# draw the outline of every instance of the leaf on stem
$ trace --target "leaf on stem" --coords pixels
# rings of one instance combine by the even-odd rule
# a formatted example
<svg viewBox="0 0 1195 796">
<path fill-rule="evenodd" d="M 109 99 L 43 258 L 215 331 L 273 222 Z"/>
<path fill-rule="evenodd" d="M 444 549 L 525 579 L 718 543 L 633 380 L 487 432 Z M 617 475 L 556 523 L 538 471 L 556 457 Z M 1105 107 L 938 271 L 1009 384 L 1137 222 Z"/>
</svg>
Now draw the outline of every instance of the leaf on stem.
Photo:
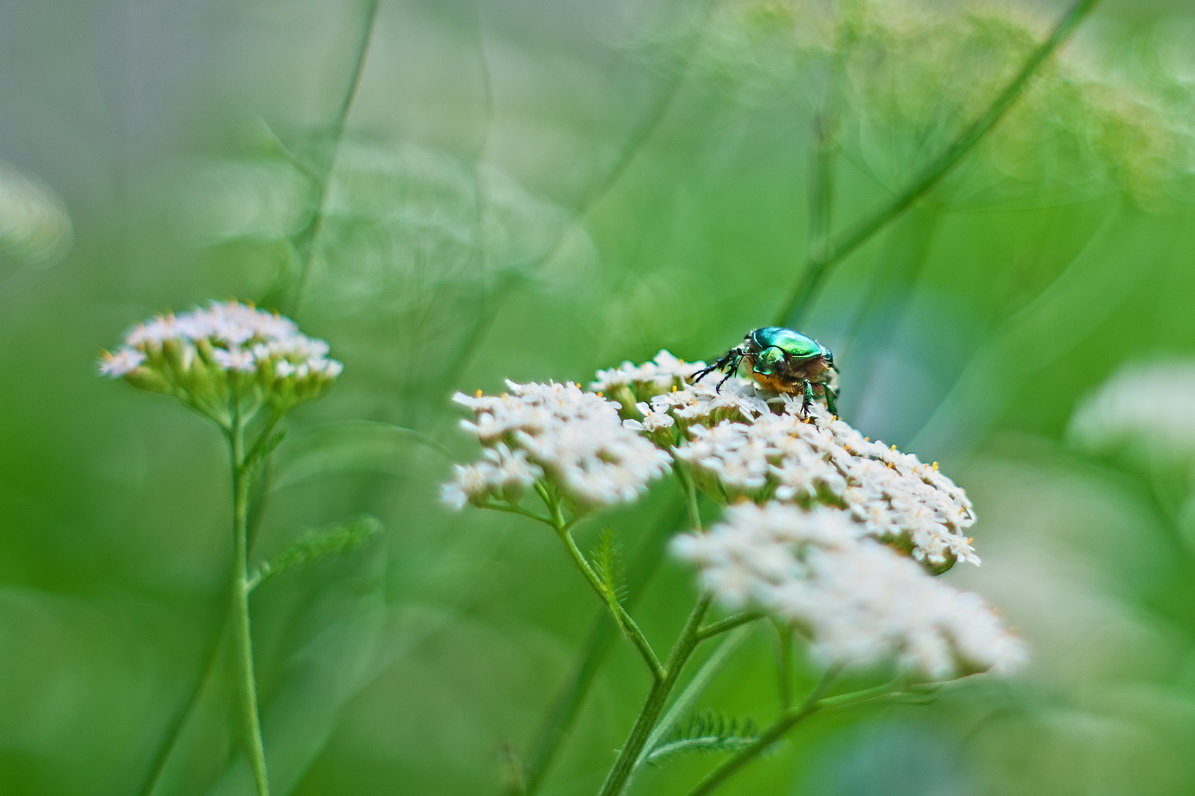
<svg viewBox="0 0 1195 796">
<path fill-rule="evenodd" d="M 604 528 L 601 533 L 596 547 L 590 557 L 591 564 L 603 587 L 608 601 L 613 603 L 612 608 L 623 603 L 627 595 L 624 560 L 621 546 L 617 539 L 616 531 L 612 528 Z"/>
<path fill-rule="evenodd" d="M 381 533 L 382 525 L 376 518 L 366 516 L 350 522 L 312 531 L 302 536 L 272 560 L 261 563 L 249 580 L 247 587 L 251 590 L 281 573 L 317 562 L 350 554 L 359 550 L 376 540 Z"/>
<path fill-rule="evenodd" d="M 252 471 L 263 463 L 278 447 L 286 436 L 286 430 L 279 430 L 271 432 L 250 450 L 241 468 L 247 473 Z"/>
<path fill-rule="evenodd" d="M 649 750 L 642 760 L 651 765 L 657 765 L 680 755 L 696 752 L 738 751 L 756 740 L 759 734 L 758 726 L 750 719 L 733 717 L 707 709 L 691 717 L 687 724 L 682 725 Z"/>
</svg>

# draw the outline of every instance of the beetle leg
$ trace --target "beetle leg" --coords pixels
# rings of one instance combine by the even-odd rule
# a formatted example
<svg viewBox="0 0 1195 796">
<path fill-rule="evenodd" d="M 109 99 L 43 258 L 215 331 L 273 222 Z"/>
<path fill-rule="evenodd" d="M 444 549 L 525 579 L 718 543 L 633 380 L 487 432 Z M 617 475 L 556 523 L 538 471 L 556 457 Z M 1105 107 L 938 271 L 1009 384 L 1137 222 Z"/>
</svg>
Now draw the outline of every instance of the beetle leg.
<svg viewBox="0 0 1195 796">
<path fill-rule="evenodd" d="M 838 397 L 838 391 L 825 384 L 823 387 L 823 393 L 825 397 L 826 406 L 832 415 L 837 416 L 838 414 L 836 402 Z"/>
<path fill-rule="evenodd" d="M 812 382 L 806 379 L 804 382 L 804 389 L 802 407 L 801 413 L 803 418 L 807 418 L 814 399 L 813 387 Z"/>
<path fill-rule="evenodd" d="M 742 348 L 736 347 L 728 352 L 713 365 L 702 370 L 695 374 L 694 383 L 696 383 L 711 372 L 725 368 L 727 374 L 718 384 L 716 388 L 716 392 L 720 392 L 721 386 L 733 375 L 737 372 L 739 364 L 743 356 Z"/>
<path fill-rule="evenodd" d="M 696 383 L 713 371 L 720 370 L 730 362 L 738 353 L 740 349 L 735 348 L 728 351 L 711 366 L 701 370 L 694 374 L 693 382 Z"/>
<path fill-rule="evenodd" d="M 716 392 L 720 393 L 721 386 L 734 375 L 738 373 L 739 365 L 743 357 L 741 349 L 737 348 L 733 350 L 733 355 L 730 360 L 726 365 L 726 374 L 716 387 Z"/>
</svg>

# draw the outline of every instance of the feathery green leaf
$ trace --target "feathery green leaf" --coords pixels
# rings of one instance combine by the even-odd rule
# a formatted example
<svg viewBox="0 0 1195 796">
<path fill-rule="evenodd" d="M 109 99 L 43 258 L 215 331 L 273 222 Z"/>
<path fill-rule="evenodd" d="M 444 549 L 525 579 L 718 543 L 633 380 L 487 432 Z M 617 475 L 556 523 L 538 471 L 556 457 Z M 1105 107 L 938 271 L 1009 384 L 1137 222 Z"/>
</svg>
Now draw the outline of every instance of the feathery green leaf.
<svg viewBox="0 0 1195 796">
<path fill-rule="evenodd" d="M 758 727 L 751 719 L 733 717 L 707 710 L 692 716 L 687 724 L 679 726 L 673 733 L 651 748 L 643 758 L 644 762 L 654 766 L 685 753 L 700 752 L 736 751 L 755 741 L 759 734 Z"/>
<path fill-rule="evenodd" d="M 284 572 L 320 561 L 353 553 L 374 541 L 381 534 L 381 524 L 376 518 L 367 516 L 353 521 L 312 531 L 299 538 L 275 558 L 260 565 L 249 579 L 247 586 L 251 591 L 266 581 Z"/>
</svg>

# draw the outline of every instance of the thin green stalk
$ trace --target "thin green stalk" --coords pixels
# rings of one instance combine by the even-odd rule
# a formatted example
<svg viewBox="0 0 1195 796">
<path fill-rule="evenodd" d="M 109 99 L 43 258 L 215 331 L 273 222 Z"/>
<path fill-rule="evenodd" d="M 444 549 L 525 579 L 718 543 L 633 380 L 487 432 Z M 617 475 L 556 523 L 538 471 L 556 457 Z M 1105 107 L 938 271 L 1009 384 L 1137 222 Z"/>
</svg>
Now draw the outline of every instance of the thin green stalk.
<svg viewBox="0 0 1195 796">
<path fill-rule="evenodd" d="M 248 529 L 248 508 L 252 474 L 246 464 L 243 426 L 237 419 L 229 433 L 230 455 L 232 471 L 234 560 L 230 587 L 238 690 L 249 759 L 257 792 L 261 796 L 269 796 L 268 778 L 257 703 L 256 680 L 254 671 L 247 585 Z"/>
<path fill-rule="evenodd" d="M 230 623 L 230 616 L 222 614 L 212 631 L 203 658 L 203 663 L 187 697 L 171 720 L 155 752 L 147 774 L 138 792 L 143 796 L 149 796 L 154 792 L 180 736 L 213 674 L 219 659 L 219 653 Z M 250 449 L 245 461 L 255 461 L 282 417 L 274 413 L 270 418 Z M 256 507 L 251 503 L 246 510 L 247 522 L 247 546 L 251 547 L 254 529 L 261 517 L 261 502 L 265 497 L 259 493 Z M 225 433 L 231 435 L 231 430 L 224 428 Z M 255 481 L 246 473 L 246 480 Z"/>
<path fill-rule="evenodd" d="M 792 627 L 778 620 L 774 619 L 772 623 L 776 632 L 777 650 L 777 662 L 778 694 L 782 711 L 787 711 L 792 708 L 793 698 L 793 653 L 794 639 Z"/>
<path fill-rule="evenodd" d="M 751 744 L 738 751 L 716 768 L 691 792 L 690 796 L 702 796 L 712 792 L 741 768 L 753 760 L 798 724 L 815 713 L 843 708 L 901 694 L 899 680 L 893 680 L 874 687 L 831 697 L 822 696 L 837 678 L 837 670 L 831 668 L 798 708 L 787 710 Z"/>
<path fill-rule="evenodd" d="M 665 677 L 654 683 L 624 744 L 600 791 L 600 796 L 619 796 L 627 786 L 641 757 L 642 752 L 679 678 L 682 671 L 700 640 L 698 632 L 711 603 L 710 595 L 703 595 L 697 602 L 669 655 L 665 668 Z"/>
<path fill-rule="evenodd" d="M 559 536 L 574 563 L 598 596 L 607 604 L 614 619 L 642 657 L 654 680 L 661 680 L 664 675 L 663 668 L 653 648 L 635 621 L 618 601 L 616 595 L 612 595 L 594 571 L 567 529 L 562 530 L 558 529 Z"/>
<path fill-rule="evenodd" d="M 587 640 L 578 655 L 572 673 L 546 713 L 529 747 L 525 765 L 525 781 L 523 790 L 506 790 L 508 796 L 515 793 L 533 794 L 537 792 L 560 747 L 561 743 L 579 712 L 593 682 L 601 662 L 614 637 L 606 609 L 601 609 L 593 618 Z M 628 610 L 643 592 L 663 557 L 667 535 L 682 522 L 682 513 L 677 505 L 670 505 L 666 511 L 666 519 L 656 524 L 660 530 L 648 537 L 635 557 L 629 580 L 632 586 L 625 603 Z"/>
<path fill-rule="evenodd" d="M 651 732 L 640 757 L 639 764 L 644 763 L 662 740 L 679 722 L 682 715 L 690 711 L 695 703 L 715 676 L 747 637 L 749 628 L 741 626 L 726 636 L 713 652 L 705 661 L 676 697 Z"/>
<path fill-rule="evenodd" d="M 940 182 L 990 131 L 1013 105 L 1032 77 L 1093 9 L 1100 0 L 1077 0 L 1069 6 L 1047 38 L 1031 53 L 1017 73 L 995 97 L 985 110 L 915 176 L 906 187 L 877 209 L 838 236 L 824 247 L 811 250 L 801 277 L 795 282 L 777 317 L 777 323 L 790 326 L 805 315 L 830 268 L 841 261 Z"/>
<path fill-rule="evenodd" d="M 787 711 L 754 741 L 727 759 L 710 773 L 692 792 L 690 796 L 701 796 L 712 792 L 728 778 L 760 754 L 796 725 L 819 709 L 821 696 L 833 681 L 836 672 L 828 672 L 799 707 Z"/>
<path fill-rule="evenodd" d="M 703 641 L 731 630 L 742 625 L 762 618 L 763 614 L 759 612 L 743 612 L 711 623 L 701 628 L 697 633 L 698 639 Z"/>
<path fill-rule="evenodd" d="M 349 79 L 329 132 L 328 151 L 316 176 L 314 209 L 306 225 L 295 234 L 293 244 L 299 264 L 299 269 L 292 295 L 287 307 L 291 316 L 300 308 L 313 263 L 318 240 L 325 218 L 325 208 L 331 176 L 349 112 L 356 96 L 377 17 L 379 0 L 367 0 Z"/>
<path fill-rule="evenodd" d="M 681 462 L 674 459 L 672 465 L 673 470 L 681 485 L 685 500 L 685 505 L 691 529 L 701 529 L 701 521 L 697 495 L 697 490 L 691 474 Z"/>
<path fill-rule="evenodd" d="M 703 635 L 703 622 L 711 604 L 711 595 L 703 594 L 698 600 L 670 653 L 664 668 L 664 676 L 654 684 L 600 792 L 601 796 L 615 796 L 624 790 L 642 759 L 642 753 L 654 730 L 671 693 L 678 681 L 686 663 L 699 643 L 714 634 Z M 694 528 L 701 528 L 701 523 L 695 485 L 681 465 L 675 464 L 674 470 L 684 489 L 690 521 Z M 729 630 L 743 622 L 739 621 L 724 628 Z"/>
<path fill-rule="evenodd" d="M 559 501 L 540 483 L 535 488 L 547 506 L 551 516 L 550 523 L 557 533 L 573 562 L 602 602 L 607 606 L 615 621 L 642 657 L 655 681 L 663 678 L 663 668 L 652 646 L 635 621 L 600 579 L 576 544 L 569 531 L 571 524 L 563 515 Z"/>
</svg>

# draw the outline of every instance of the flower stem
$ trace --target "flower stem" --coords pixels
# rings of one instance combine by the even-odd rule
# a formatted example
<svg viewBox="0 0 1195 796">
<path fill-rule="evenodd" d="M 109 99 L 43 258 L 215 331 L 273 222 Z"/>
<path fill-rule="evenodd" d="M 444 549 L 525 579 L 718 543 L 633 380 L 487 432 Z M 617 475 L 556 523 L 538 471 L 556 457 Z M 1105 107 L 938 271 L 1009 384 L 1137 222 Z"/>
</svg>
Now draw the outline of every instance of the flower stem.
<svg viewBox="0 0 1195 796">
<path fill-rule="evenodd" d="M 254 671 L 247 586 L 248 530 L 248 508 L 252 476 L 251 467 L 247 467 L 244 439 L 244 427 L 238 420 L 229 431 L 230 458 L 232 470 L 234 559 L 230 586 L 236 662 L 236 677 L 248 754 L 257 793 L 261 796 L 267 796 L 269 792 L 268 777 L 258 711 L 255 675 Z"/>
<path fill-rule="evenodd" d="M 657 681 L 663 679 L 664 670 L 652 646 L 634 620 L 593 570 L 567 529 L 558 530 L 558 534 L 571 558 L 595 592 L 608 606 L 615 621 L 635 647 L 648 667 L 653 677 Z"/>
<path fill-rule="evenodd" d="M 586 642 L 579 655 L 568 680 L 546 713 L 529 747 L 525 768 L 526 779 L 522 790 L 508 789 L 505 793 L 509 796 L 519 792 L 530 796 L 539 790 L 568 730 L 578 714 L 587 696 L 601 662 L 613 639 L 610 625 L 604 608 L 594 619 Z M 665 519 L 658 523 L 658 530 L 645 540 L 635 559 L 630 577 L 631 589 L 626 601 L 628 608 L 643 592 L 662 559 L 666 545 L 664 536 L 683 522 L 679 505 L 672 505 L 665 511 Z"/>
<path fill-rule="evenodd" d="M 640 654 L 652 675 L 654 680 L 658 681 L 663 678 L 663 668 L 654 650 L 638 625 L 607 586 L 598 576 L 571 536 L 570 529 L 572 522 L 566 520 L 561 509 L 559 500 L 541 483 L 536 485 L 536 490 L 549 510 L 549 523 L 556 531 L 573 562 L 602 602 L 607 605 L 615 621 Z"/>
<path fill-rule="evenodd" d="M 762 618 L 763 614 L 759 612 L 744 612 L 713 622 L 697 630 L 698 640 L 703 641 L 752 621 Z"/>
<path fill-rule="evenodd" d="M 675 686 L 685 665 L 700 641 L 699 630 L 710 605 L 710 597 L 704 594 L 696 604 L 670 653 L 664 668 L 664 677 L 654 683 L 624 744 L 600 791 L 600 796 L 617 796 L 622 793 L 629 782 L 640 759 L 641 753 Z"/>
<path fill-rule="evenodd" d="M 793 698 L 792 690 L 793 672 L 793 631 L 787 624 L 774 619 L 772 623 L 776 633 L 777 649 L 777 662 L 778 694 L 782 711 L 787 711 L 792 708 Z"/>
<path fill-rule="evenodd" d="M 799 707 L 787 710 L 753 742 L 736 753 L 717 767 L 692 791 L 691 796 L 701 796 L 712 792 L 728 778 L 760 754 L 797 724 L 818 710 L 822 705 L 820 701 L 821 696 L 831 684 L 836 673 L 832 671 L 827 673 Z"/>
<path fill-rule="evenodd" d="M 691 792 L 690 796 L 702 796 L 712 792 L 740 769 L 754 759 L 799 723 L 815 713 L 854 705 L 901 694 L 898 681 L 892 681 L 870 688 L 831 697 L 822 696 L 836 680 L 837 670 L 833 669 L 827 672 L 799 707 L 788 709 L 754 741 L 734 754 L 715 769 Z"/>
<path fill-rule="evenodd" d="M 812 248 L 802 275 L 794 284 L 776 319 L 778 324 L 791 326 L 807 312 L 830 267 L 835 265 L 868 240 L 889 222 L 899 216 L 941 181 L 965 155 L 973 149 L 1002 118 L 1029 83 L 1030 79 L 1091 11 L 1099 0 L 1074 0 L 1049 35 L 1027 58 L 1017 73 L 993 99 L 986 109 L 912 179 L 908 185 L 880 207 L 825 245 Z"/>
</svg>

